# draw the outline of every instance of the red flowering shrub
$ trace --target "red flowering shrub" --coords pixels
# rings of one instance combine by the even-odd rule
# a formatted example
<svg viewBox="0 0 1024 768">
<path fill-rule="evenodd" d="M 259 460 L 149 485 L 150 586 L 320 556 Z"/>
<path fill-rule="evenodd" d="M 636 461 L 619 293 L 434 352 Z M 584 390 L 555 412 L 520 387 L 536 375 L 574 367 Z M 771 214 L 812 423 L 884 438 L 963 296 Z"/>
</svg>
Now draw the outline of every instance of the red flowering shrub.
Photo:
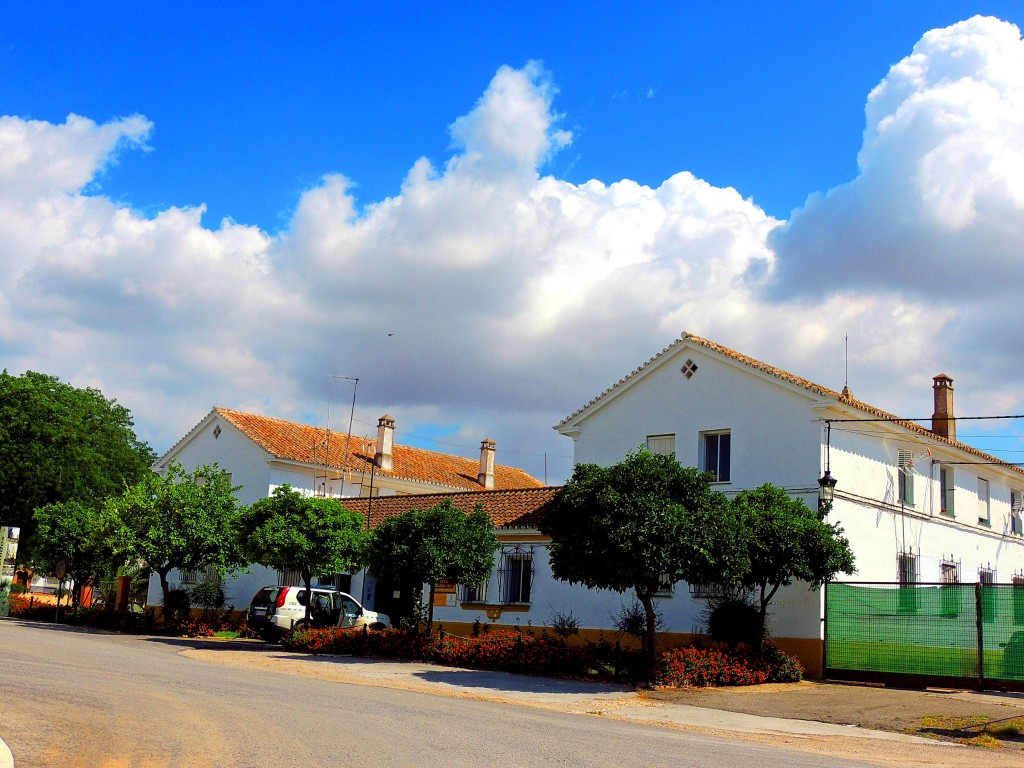
<svg viewBox="0 0 1024 768">
<path fill-rule="evenodd" d="M 544 636 L 539 638 L 516 631 L 495 630 L 474 638 L 466 638 L 442 632 L 429 638 L 410 634 L 402 630 L 393 629 L 372 632 L 329 628 L 296 632 L 282 640 L 282 648 L 292 651 L 313 653 L 348 654 L 378 658 L 430 661 L 444 665 L 538 674 L 584 675 L 587 668 L 585 649 L 568 647 L 564 642 Z"/>
<path fill-rule="evenodd" d="M 713 648 L 679 647 L 661 654 L 654 683 L 659 686 L 670 687 L 749 685 L 770 682 L 794 682 L 802 679 L 803 670 L 798 661 L 774 647 L 765 645 L 759 656 L 746 649 L 728 650 Z"/>
<path fill-rule="evenodd" d="M 9 596 L 9 614 L 12 616 L 18 616 L 27 613 L 30 605 L 30 598 L 24 594 L 16 594 L 12 592 Z"/>
</svg>

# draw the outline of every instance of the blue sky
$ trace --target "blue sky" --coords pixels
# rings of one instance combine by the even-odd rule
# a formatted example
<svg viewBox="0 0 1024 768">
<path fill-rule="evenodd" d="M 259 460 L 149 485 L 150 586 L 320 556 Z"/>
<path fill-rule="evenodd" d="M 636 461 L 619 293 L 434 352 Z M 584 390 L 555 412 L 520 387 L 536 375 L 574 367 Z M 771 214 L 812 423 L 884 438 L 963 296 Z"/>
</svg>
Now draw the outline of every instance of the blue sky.
<svg viewBox="0 0 1024 768">
<path fill-rule="evenodd" d="M 982 13 L 1020 26 L 1024 9 L 1019 2 L 270 4 L 7 3 L 0 9 L 0 115 L 9 116 L 10 188 L 26 209 L 1 225 L 0 363 L 14 372 L 28 367 L 99 387 L 134 410 L 141 434 L 161 452 L 216 404 L 323 421 L 327 401 L 346 404 L 349 393 L 329 373 L 360 375 L 358 417 L 366 433 L 386 409 L 397 416 L 399 438 L 473 456 L 481 437 L 495 436 L 501 460 L 540 474 L 546 452 L 552 480 L 565 479 L 572 446 L 549 428 L 688 329 L 837 389 L 841 387 L 843 333 L 851 333 L 853 383 L 868 401 L 903 414 L 929 408 L 930 376 L 949 367 L 973 413 L 1023 408 L 1016 379 L 1017 321 L 985 309 L 1001 300 L 1009 307 L 1020 279 L 1019 190 L 1012 184 L 1023 144 L 1014 45 L 984 46 L 996 28 L 953 34 L 920 54 L 937 62 L 931 71 L 979 56 L 977 81 L 1000 91 L 986 104 L 979 85 L 969 120 L 1000 116 L 973 159 L 948 151 L 958 188 L 1004 190 L 953 236 L 927 222 L 953 219 L 975 204 L 927 194 L 915 208 L 887 218 L 886 208 L 913 196 L 902 184 L 935 168 L 916 128 L 865 145 L 865 110 L 872 89 L 890 79 L 906 105 L 949 98 L 942 110 L 922 114 L 952 132 L 941 117 L 965 104 L 942 89 L 942 79 L 919 83 L 889 70 L 936 31 Z M 560 201 L 564 227 L 536 221 L 511 227 L 520 247 L 508 249 L 509 218 L 542 198 Z M 964 295 L 948 300 L 948 288 L 917 277 L 921 270 L 956 272 L 973 250 L 995 255 L 954 281 Z M 808 275 L 833 274 L 825 317 L 809 312 L 823 294 Z M 975 297 L 975 286 L 1000 284 L 1006 299 Z M 891 257 L 892 281 L 880 281 L 874 258 Z M 972 176 L 979 168 L 1007 168 L 1008 179 Z M 983 448 L 1015 450 L 1008 432 Z M 668 273 L 680 282 L 673 294 L 658 291 Z M 636 296 L 611 287 L 635 276 Z"/>
<path fill-rule="evenodd" d="M 4 113 L 59 122 L 71 111 L 99 121 L 140 113 L 154 122 L 150 153 L 130 155 L 98 181 L 103 193 L 143 211 L 205 203 L 210 224 L 226 216 L 274 232 L 287 226 L 300 194 L 326 173 L 342 173 L 358 185 L 354 193 L 362 205 L 396 194 L 408 167 L 421 155 L 441 163 L 452 151 L 447 125 L 474 104 L 498 67 L 542 60 L 559 92 L 554 106 L 575 136 L 572 148 L 552 160 L 546 171 L 569 181 L 632 179 L 653 186 L 683 168 L 717 186 L 733 186 L 775 217 L 785 217 L 809 195 L 853 178 L 861 138 L 865 95 L 924 32 L 982 12 L 1020 24 L 1024 10 L 1019 2 L 649 3 L 642 9 L 627 3 L 300 3 L 298 9 L 276 3 L 190 3 L 138 4 L 10 3 L 1 12 L 0 96 Z"/>
</svg>

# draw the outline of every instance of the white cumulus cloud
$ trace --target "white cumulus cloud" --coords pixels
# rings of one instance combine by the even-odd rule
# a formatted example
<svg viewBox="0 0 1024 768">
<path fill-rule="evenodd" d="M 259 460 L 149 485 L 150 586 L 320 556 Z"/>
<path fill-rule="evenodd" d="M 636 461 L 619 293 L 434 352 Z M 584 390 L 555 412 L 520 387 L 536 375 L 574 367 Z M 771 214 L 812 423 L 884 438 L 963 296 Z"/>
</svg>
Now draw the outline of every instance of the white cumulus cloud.
<svg viewBox="0 0 1024 768">
<path fill-rule="evenodd" d="M 359 376 L 356 431 L 369 434 L 385 410 L 397 416 L 399 437 L 428 425 L 451 432 L 442 448 L 472 455 L 483 436 L 497 439 L 500 459 L 543 475 L 543 453 L 571 455 L 571 447 L 551 426 L 688 329 L 837 389 L 844 383 L 843 334 L 851 334 L 851 386 L 862 399 L 912 416 L 930 406 L 930 376 L 944 369 L 957 380 L 959 409 L 981 412 L 992 402 L 1010 408 L 1024 406 L 1011 373 L 1022 330 L 1011 309 L 1022 276 L 1024 62 L 1018 29 L 993 19 L 978 18 L 928 33 L 870 94 L 858 177 L 809 201 L 787 221 L 775 220 L 736 189 L 715 187 L 682 169 L 654 187 L 626 179 L 572 184 L 544 173 L 546 161 L 573 138 L 560 127 L 551 77 L 538 65 L 499 69 L 476 105 L 451 124 L 454 152 L 440 168 L 421 158 L 409 170 L 398 195 L 358 209 L 340 168 L 303 194 L 288 228 L 278 236 L 226 220 L 214 229 L 202 224 L 202 202 L 145 217 L 98 194 L 94 184 L 123 147 L 143 147 L 151 126 L 142 116 L 100 124 L 74 116 L 61 126 L 9 117 L 0 121 L 0 353 L 9 371 L 42 370 L 115 396 L 134 411 L 143 434 L 163 451 L 216 403 L 291 418 L 323 418 L 327 399 L 344 404 L 352 391 L 330 374 Z M 550 480 L 565 478 L 570 464 L 552 458 Z"/>
</svg>

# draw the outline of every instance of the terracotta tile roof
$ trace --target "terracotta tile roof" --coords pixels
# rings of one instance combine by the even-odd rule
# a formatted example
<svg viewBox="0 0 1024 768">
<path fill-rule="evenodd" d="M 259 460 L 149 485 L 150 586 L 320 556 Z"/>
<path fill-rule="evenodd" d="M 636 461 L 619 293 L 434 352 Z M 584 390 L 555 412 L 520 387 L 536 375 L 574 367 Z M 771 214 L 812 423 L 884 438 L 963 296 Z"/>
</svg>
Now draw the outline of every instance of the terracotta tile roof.
<svg viewBox="0 0 1024 768">
<path fill-rule="evenodd" d="M 805 379 L 693 334 L 684 333 L 681 337 L 636 369 L 628 374 L 575 412 L 561 421 L 555 428 L 563 426 L 626 384 L 677 347 L 687 343 L 704 348 L 786 382 L 805 389 L 820 397 L 835 400 L 840 404 L 854 408 L 870 415 L 874 418 L 885 420 L 915 433 L 975 456 L 993 464 L 1024 474 L 1024 468 L 1015 466 L 959 441 L 940 436 L 918 423 L 906 420 L 856 399 L 850 395 L 838 392 Z"/>
<path fill-rule="evenodd" d="M 456 507 L 468 513 L 478 503 L 482 504 L 497 528 L 537 528 L 544 511 L 561 487 L 541 487 L 503 490 L 451 493 L 440 493 L 377 497 L 372 499 L 361 497 L 343 498 L 339 500 L 346 508 L 366 516 L 368 506 L 372 517 L 370 526 L 375 527 L 385 519 L 399 515 L 411 509 L 427 509 L 450 498 Z"/>
<path fill-rule="evenodd" d="M 276 458 L 369 474 L 374 461 L 375 440 L 352 436 L 346 467 L 345 463 L 348 433 L 331 431 L 329 435 L 326 429 L 218 407 L 214 411 Z M 478 483 L 479 459 L 472 459 L 394 444 L 392 452 L 393 468 L 389 472 L 378 468 L 373 471 L 378 476 L 424 483 L 461 490 L 482 489 Z M 502 465 L 495 465 L 495 489 L 542 487 L 542 483 L 522 470 Z"/>
</svg>

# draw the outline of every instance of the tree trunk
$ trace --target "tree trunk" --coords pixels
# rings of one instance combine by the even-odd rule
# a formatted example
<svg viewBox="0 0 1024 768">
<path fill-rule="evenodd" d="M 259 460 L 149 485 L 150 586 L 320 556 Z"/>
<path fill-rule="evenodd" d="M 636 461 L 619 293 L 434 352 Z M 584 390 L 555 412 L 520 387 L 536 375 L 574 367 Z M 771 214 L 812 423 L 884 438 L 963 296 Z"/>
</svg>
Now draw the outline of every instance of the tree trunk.
<svg viewBox="0 0 1024 768">
<path fill-rule="evenodd" d="M 646 622 L 646 630 L 643 650 L 653 667 L 656 658 L 656 649 L 657 617 L 654 609 L 653 600 L 653 591 L 648 589 L 642 590 L 637 586 L 635 590 L 638 598 L 644 610 Z"/>
<path fill-rule="evenodd" d="M 766 617 L 767 607 L 772 595 L 769 595 L 766 599 L 765 592 L 765 585 L 761 584 L 760 593 L 757 630 L 755 640 L 756 644 L 755 651 L 759 655 L 761 652 L 765 635 Z"/>
<path fill-rule="evenodd" d="M 156 570 L 160 578 L 160 582 L 163 598 L 163 607 L 164 619 L 166 622 L 168 615 L 168 608 L 170 588 L 167 578 L 170 568 L 168 567 Z"/>
</svg>

